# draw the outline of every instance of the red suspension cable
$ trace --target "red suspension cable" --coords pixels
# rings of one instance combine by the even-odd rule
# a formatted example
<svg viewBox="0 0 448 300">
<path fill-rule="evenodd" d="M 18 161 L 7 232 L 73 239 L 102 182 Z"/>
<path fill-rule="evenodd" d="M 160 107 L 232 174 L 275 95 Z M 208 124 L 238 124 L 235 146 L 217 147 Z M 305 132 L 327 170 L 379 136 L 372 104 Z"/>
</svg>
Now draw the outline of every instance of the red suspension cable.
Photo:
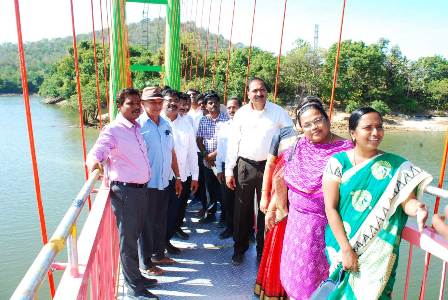
<svg viewBox="0 0 448 300">
<path fill-rule="evenodd" d="M 109 94 L 108 87 L 107 72 L 106 59 L 105 44 L 104 31 L 103 20 L 103 16 L 102 9 L 103 11 L 102 4 L 102 0 L 100 0 L 100 7 L 101 27 L 102 46 L 103 60 L 103 69 L 104 81 L 105 89 L 106 103 L 108 113 L 109 111 Z M 109 117 L 109 122 L 110 120 L 110 115 Z"/>
<path fill-rule="evenodd" d="M 340 51 L 342 35 L 343 26 L 345 10 L 346 2 L 346 0 L 344 0 L 343 5 L 341 17 L 340 27 L 338 43 L 337 52 L 335 60 L 335 65 L 333 77 L 333 82 L 332 86 L 330 102 L 329 113 L 329 117 L 331 121 L 331 119 L 334 107 L 334 102 L 335 92 L 337 84 L 338 73 L 339 63 Z"/>
<path fill-rule="evenodd" d="M 196 70 L 195 77 L 196 79 L 198 77 L 198 73 L 199 59 L 201 53 L 202 35 L 202 28 L 204 5 L 205 0 L 202 0 L 201 14 L 200 25 L 198 32 L 199 34 L 199 38 L 198 49 L 196 57 Z"/>
<path fill-rule="evenodd" d="M 445 141 L 444 148 L 442 156 L 442 163 L 440 168 L 438 186 L 439 188 L 443 188 L 443 184 L 445 176 L 445 171 L 447 162 L 448 150 L 448 129 L 445 136 Z M 425 298 L 426 285 L 427 275 L 431 257 L 430 253 L 427 252 L 425 256 L 425 261 L 424 270 L 421 287 L 419 299 L 422 300 Z M 434 210 L 434 214 L 438 213 L 440 202 L 440 198 L 438 195 L 436 198 Z"/>
<path fill-rule="evenodd" d="M 93 0 L 91 0 L 91 9 L 92 27 L 93 45 L 95 73 L 96 87 L 97 105 L 99 120 L 99 125 L 101 130 L 102 126 L 102 120 L 101 101 L 101 96 L 100 89 L 99 76 L 98 65 L 96 49 L 96 35 L 95 28 L 94 15 L 94 11 Z"/>
<path fill-rule="evenodd" d="M 112 8 L 110 4 L 109 0 L 106 0 L 106 18 L 108 29 L 107 33 L 108 39 L 107 38 L 108 42 L 109 52 L 110 50 L 110 41 L 111 39 L 110 34 L 110 30 L 111 24 L 109 22 L 109 13 L 113 14 L 112 13 Z"/>
<path fill-rule="evenodd" d="M 197 32 L 197 12 L 198 4 L 199 0 L 196 0 L 195 16 L 195 20 L 194 24 L 195 28 L 194 27 L 195 32 L 194 34 L 194 38 L 196 38 Z M 189 74 L 190 80 L 192 79 L 192 75 L 193 61 L 193 53 L 191 50 L 190 63 L 190 70 Z"/>
<path fill-rule="evenodd" d="M 227 92 L 229 75 L 230 57 L 230 53 L 232 45 L 232 36 L 233 32 L 234 16 L 235 10 L 236 0 L 234 0 L 233 3 L 233 7 L 231 23 L 231 29 L 229 41 L 228 50 L 227 59 L 226 76 L 224 86 L 224 104 L 228 103 L 227 102 Z"/>
<path fill-rule="evenodd" d="M 282 50 L 282 45 L 284 29 L 285 18 L 286 14 L 287 6 L 287 0 L 285 0 L 284 5 L 284 10 L 282 22 L 282 26 L 279 51 L 277 62 L 276 78 L 274 90 L 274 95 L 273 100 L 275 103 L 278 92 L 279 77 L 280 71 L 280 66 Z"/>
<path fill-rule="evenodd" d="M 219 46 L 220 27 L 221 13 L 222 5 L 222 1 L 224 0 L 221 0 L 220 3 L 219 9 L 218 24 L 216 37 L 215 42 L 215 51 L 213 67 L 212 74 L 212 87 L 214 90 L 215 86 L 216 69 L 217 65 L 217 58 Z"/>
<path fill-rule="evenodd" d="M 81 131 L 83 158 L 85 173 L 85 178 L 88 179 L 88 170 L 86 164 L 85 165 L 86 159 L 86 152 L 85 131 L 84 126 L 83 109 L 81 89 L 80 78 L 79 66 L 78 61 L 78 56 L 76 38 L 75 26 L 74 17 L 73 0 L 68 0 L 70 1 L 71 15 L 72 30 L 73 40 L 73 49 L 74 57 L 75 71 L 77 86 L 77 93 L 78 103 L 79 115 Z M 91 205 L 91 201 L 89 196 L 88 201 L 88 207 L 90 211 Z"/>
<path fill-rule="evenodd" d="M 253 37 L 254 25 L 256 9 L 256 4 L 257 0 L 254 0 L 254 4 L 252 20 L 251 32 L 250 39 L 249 51 L 248 56 L 247 69 L 246 74 L 245 85 L 243 93 L 243 104 L 246 104 L 247 96 L 247 88 L 250 71 L 251 56 L 252 50 L 252 43 Z"/>
<path fill-rule="evenodd" d="M 206 68 L 207 66 L 207 58 L 209 46 L 209 40 L 210 28 L 211 12 L 212 4 L 213 0 L 210 0 L 209 9 L 209 14 L 207 31 L 206 42 L 206 46 L 204 58 L 203 69 L 202 89 L 204 92 L 205 88 Z"/>
<path fill-rule="evenodd" d="M 45 245 L 48 241 L 45 217 L 42 201 L 38 168 L 36 155 L 32 121 L 30 105 L 28 84 L 25 59 L 22 36 L 20 12 L 19 4 L 18 0 L 14 0 L 16 22 L 18 41 L 18 49 L 20 62 L 20 66 L 22 86 L 26 116 L 29 141 L 30 151 L 32 161 L 32 165 L 38 212 L 40 224 L 41 235 L 42 243 Z M 48 271 L 47 275 L 48 275 L 51 297 L 53 298 L 55 294 L 55 287 L 53 275 L 51 271 Z"/>
</svg>

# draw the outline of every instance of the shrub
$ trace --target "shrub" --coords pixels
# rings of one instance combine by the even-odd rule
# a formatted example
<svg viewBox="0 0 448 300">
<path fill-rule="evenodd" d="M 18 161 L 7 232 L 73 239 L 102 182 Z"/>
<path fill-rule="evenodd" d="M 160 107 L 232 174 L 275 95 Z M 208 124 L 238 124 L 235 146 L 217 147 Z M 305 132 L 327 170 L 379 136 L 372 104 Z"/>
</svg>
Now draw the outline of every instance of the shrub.
<svg viewBox="0 0 448 300">
<path fill-rule="evenodd" d="M 361 107 L 361 105 L 360 101 L 355 100 L 351 99 L 347 101 L 347 106 L 346 104 L 345 111 L 348 113 L 350 113 L 357 109 Z"/>
<path fill-rule="evenodd" d="M 382 115 L 390 114 L 391 110 L 387 104 L 381 100 L 375 100 L 370 103 L 370 106 L 376 110 Z"/>
</svg>

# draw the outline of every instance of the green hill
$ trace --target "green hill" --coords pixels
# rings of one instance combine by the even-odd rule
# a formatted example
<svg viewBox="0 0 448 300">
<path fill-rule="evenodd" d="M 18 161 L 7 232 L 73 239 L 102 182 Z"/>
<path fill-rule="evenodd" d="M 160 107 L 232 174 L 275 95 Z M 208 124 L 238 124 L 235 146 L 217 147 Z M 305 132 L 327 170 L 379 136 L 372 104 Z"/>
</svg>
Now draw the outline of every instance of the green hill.
<svg viewBox="0 0 448 300">
<path fill-rule="evenodd" d="M 45 39 L 34 42 L 26 42 L 24 46 L 25 51 L 30 92 L 36 93 L 43 79 L 43 75 L 47 72 L 52 65 L 66 55 L 72 46 L 72 36 L 63 38 Z M 132 23 L 128 25 L 128 38 L 130 45 L 135 46 L 139 45 L 154 53 L 163 45 L 163 31 L 165 27 L 165 18 L 143 20 L 137 23 Z M 4 43 L 0 45 L 0 94 L 11 93 L 22 93 L 18 55 L 17 52 L 17 45 L 12 43 Z M 190 31 L 200 31 L 202 42 L 202 48 L 205 49 L 205 42 L 207 34 L 206 30 L 196 28 L 193 23 L 182 24 L 182 32 L 186 28 Z M 77 35 L 77 42 L 92 40 L 92 33 Z M 219 36 L 219 47 L 224 48 L 228 46 L 228 42 L 223 36 Z M 97 31 L 96 34 L 97 43 L 101 45 L 101 31 Z M 215 43 L 216 35 L 210 34 L 210 43 Z M 233 47 L 241 48 L 245 45 L 237 44 Z M 105 31 L 107 44 L 107 34 Z"/>
</svg>

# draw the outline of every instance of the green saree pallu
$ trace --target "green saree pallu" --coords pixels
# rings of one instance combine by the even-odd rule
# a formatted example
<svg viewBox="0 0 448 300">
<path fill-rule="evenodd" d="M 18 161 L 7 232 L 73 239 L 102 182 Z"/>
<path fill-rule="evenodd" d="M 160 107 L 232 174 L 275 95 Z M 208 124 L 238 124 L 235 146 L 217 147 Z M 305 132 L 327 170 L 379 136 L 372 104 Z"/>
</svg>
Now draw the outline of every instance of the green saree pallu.
<svg viewBox="0 0 448 300">
<path fill-rule="evenodd" d="M 394 283 L 402 231 L 407 221 L 407 217 L 402 208 L 401 204 L 408 199 L 410 194 L 415 191 L 418 199 L 422 196 L 423 188 L 432 181 L 432 176 L 400 156 L 389 153 L 382 153 L 360 164 L 353 166 L 345 151 L 333 156 L 329 161 L 323 175 L 329 180 L 335 180 L 340 182 L 340 195 L 339 210 L 347 237 L 352 247 L 359 257 L 359 273 L 347 273 L 343 281 L 327 299 L 390 299 Z M 326 244 L 326 253 L 330 266 L 330 275 L 331 279 L 337 279 L 341 266 L 342 257 L 340 247 L 328 225 L 325 236 Z"/>
</svg>

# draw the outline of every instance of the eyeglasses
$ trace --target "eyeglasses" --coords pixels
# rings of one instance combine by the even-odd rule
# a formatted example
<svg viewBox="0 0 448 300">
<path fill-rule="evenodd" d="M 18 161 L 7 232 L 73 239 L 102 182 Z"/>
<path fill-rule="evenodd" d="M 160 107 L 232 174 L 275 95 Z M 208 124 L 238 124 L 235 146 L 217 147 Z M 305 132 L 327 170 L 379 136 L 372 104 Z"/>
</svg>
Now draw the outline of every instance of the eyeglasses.
<svg viewBox="0 0 448 300">
<path fill-rule="evenodd" d="M 312 121 L 304 123 L 302 127 L 304 129 L 308 130 L 312 128 L 314 124 L 314 126 L 321 126 L 324 122 L 326 120 L 325 117 L 319 117 Z"/>
</svg>

